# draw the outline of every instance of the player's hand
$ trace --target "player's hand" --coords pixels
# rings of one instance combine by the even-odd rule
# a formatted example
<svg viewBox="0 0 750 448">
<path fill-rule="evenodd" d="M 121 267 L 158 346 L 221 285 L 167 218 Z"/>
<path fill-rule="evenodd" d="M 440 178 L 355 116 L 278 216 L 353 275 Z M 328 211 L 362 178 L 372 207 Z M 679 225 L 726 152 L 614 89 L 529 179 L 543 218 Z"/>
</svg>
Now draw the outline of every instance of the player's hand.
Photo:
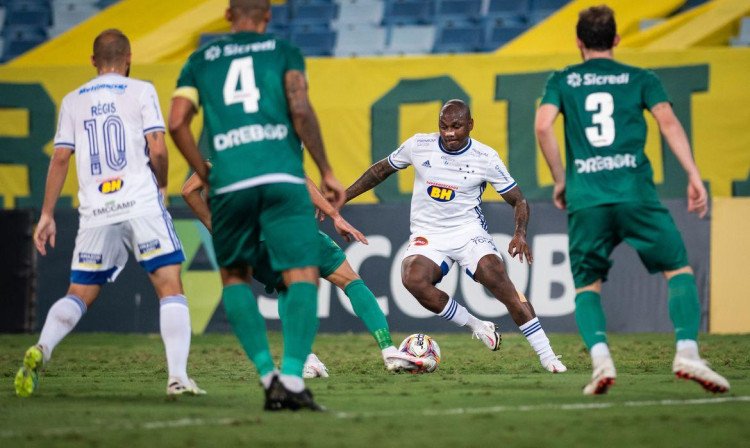
<svg viewBox="0 0 750 448">
<path fill-rule="evenodd" d="M 512 257 L 519 256 L 519 261 L 523 263 L 525 257 L 530 265 L 533 261 L 533 257 L 524 235 L 515 234 L 509 244 L 508 248 L 508 252 Z"/>
<path fill-rule="evenodd" d="M 555 183 L 553 190 L 553 198 L 554 204 L 557 208 L 562 210 L 566 209 L 566 202 L 565 197 L 566 187 L 565 183 Z"/>
<path fill-rule="evenodd" d="M 34 243 L 37 249 L 43 256 L 46 255 L 46 245 L 48 241 L 50 245 L 53 249 L 55 247 L 56 229 L 56 224 L 53 217 L 50 215 L 42 214 L 35 230 L 34 237 Z"/>
<path fill-rule="evenodd" d="M 368 242 L 364 235 L 345 220 L 340 214 L 333 218 L 333 223 L 336 230 L 347 242 L 351 242 L 352 240 L 357 241 L 364 244 L 368 244 Z"/>
<path fill-rule="evenodd" d="M 166 206 L 167 204 L 167 188 L 165 187 L 159 187 L 159 190 L 158 188 L 161 198 L 162 204 Z"/>
<path fill-rule="evenodd" d="M 689 178 L 687 190 L 688 208 L 688 212 L 695 213 L 697 214 L 699 218 L 704 218 L 708 211 L 708 195 L 702 180 L 699 175 L 690 176 Z"/>
<path fill-rule="evenodd" d="M 330 170 L 322 176 L 321 183 L 321 190 L 324 194 L 327 200 L 338 210 L 344 205 L 346 198 L 346 193 L 344 188 Z"/>
</svg>

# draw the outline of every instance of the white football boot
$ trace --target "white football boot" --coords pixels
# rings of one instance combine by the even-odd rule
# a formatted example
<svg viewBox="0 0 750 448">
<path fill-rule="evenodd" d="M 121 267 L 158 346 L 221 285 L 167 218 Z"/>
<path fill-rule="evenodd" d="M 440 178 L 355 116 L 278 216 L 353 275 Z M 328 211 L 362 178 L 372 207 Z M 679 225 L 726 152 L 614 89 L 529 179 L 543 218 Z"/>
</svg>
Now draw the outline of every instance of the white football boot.
<svg viewBox="0 0 750 448">
<path fill-rule="evenodd" d="M 607 393 L 608 389 L 615 383 L 616 373 L 615 367 L 612 358 L 609 356 L 604 356 L 592 358 L 593 368 L 592 380 L 583 388 L 583 395 L 598 395 Z"/>
<path fill-rule="evenodd" d="M 402 352 L 396 351 L 384 356 L 385 365 L 387 370 L 391 372 L 401 372 L 406 371 L 414 373 L 434 371 L 437 366 L 436 360 L 430 357 L 420 358 Z"/>
<path fill-rule="evenodd" d="M 303 378 L 309 379 L 318 377 L 325 378 L 329 377 L 329 375 L 326 367 L 314 353 L 310 353 L 307 358 L 304 365 L 303 372 Z"/>
<path fill-rule="evenodd" d="M 472 338 L 476 338 L 486 345 L 490 350 L 494 351 L 498 350 L 502 340 L 495 324 L 488 321 L 482 321 L 482 328 L 476 329 L 473 333 Z"/>
<path fill-rule="evenodd" d="M 168 385 L 166 390 L 167 396 L 174 397 L 182 395 L 205 395 L 207 392 L 197 386 L 196 382 L 192 379 L 188 378 L 187 384 L 176 378 L 169 378 Z"/>
<path fill-rule="evenodd" d="M 708 367 L 707 362 L 700 358 L 692 358 L 687 356 L 683 356 L 678 352 L 674 358 L 672 370 L 677 377 L 692 380 L 700 384 L 705 390 L 715 393 L 722 393 L 727 392 L 730 388 L 730 384 L 725 378 Z"/>
<path fill-rule="evenodd" d="M 560 356 L 552 356 L 554 357 L 544 360 L 540 360 L 543 367 L 548 371 L 552 373 L 562 373 L 567 371 L 567 367 L 560 361 Z"/>
</svg>

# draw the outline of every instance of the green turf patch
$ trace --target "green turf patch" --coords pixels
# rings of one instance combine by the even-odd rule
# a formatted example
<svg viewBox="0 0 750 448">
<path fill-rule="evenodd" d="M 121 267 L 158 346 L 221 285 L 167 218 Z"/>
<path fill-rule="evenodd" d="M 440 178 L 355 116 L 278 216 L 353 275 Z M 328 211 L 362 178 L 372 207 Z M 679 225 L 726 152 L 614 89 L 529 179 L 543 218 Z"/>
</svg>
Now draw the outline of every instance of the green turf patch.
<svg viewBox="0 0 750 448">
<path fill-rule="evenodd" d="M 441 447 L 499 446 L 506 447 L 545 447 L 744 446 L 750 435 L 750 336 L 702 336 L 701 354 L 732 383 L 731 392 L 718 396 L 704 392 L 697 384 L 675 379 L 670 368 L 674 350 L 672 335 L 611 335 L 612 351 L 618 370 L 617 383 L 606 397 L 583 397 L 580 390 L 590 376 L 589 359 L 577 335 L 551 335 L 552 343 L 570 370 L 557 376 L 544 371 L 525 340 L 517 334 L 505 335 L 501 350 L 492 353 L 467 334 L 434 334 L 444 356 L 438 372 L 423 375 L 391 374 L 385 372 L 378 348 L 367 334 L 320 335 L 315 344 L 315 351 L 328 368 L 331 378 L 307 380 L 318 401 L 331 409 L 328 413 L 262 413 L 262 394 L 256 374 L 231 334 L 194 336 L 189 371 L 209 395 L 167 400 L 165 363 L 162 343 L 158 335 L 73 334 L 58 347 L 33 396 L 24 400 L 13 395 L 13 378 L 27 347 L 37 339 L 31 336 L 0 335 L 0 413 L 0 446 L 48 447 L 141 446 L 168 447 L 218 446 L 379 447 L 414 445 Z M 280 353 L 280 336 L 272 333 L 270 340 L 276 354 Z"/>
</svg>

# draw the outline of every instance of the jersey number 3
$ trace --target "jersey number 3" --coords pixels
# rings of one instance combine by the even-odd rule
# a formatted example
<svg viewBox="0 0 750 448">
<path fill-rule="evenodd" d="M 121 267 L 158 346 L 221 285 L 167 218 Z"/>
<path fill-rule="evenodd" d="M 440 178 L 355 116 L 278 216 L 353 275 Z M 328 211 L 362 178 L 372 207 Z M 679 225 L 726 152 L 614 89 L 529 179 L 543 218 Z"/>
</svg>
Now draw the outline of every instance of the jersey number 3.
<svg viewBox="0 0 750 448">
<path fill-rule="evenodd" d="M 227 106 L 239 103 L 243 104 L 244 113 L 255 113 L 259 109 L 258 105 L 260 97 L 260 92 L 256 85 L 253 62 L 253 57 L 246 57 L 235 59 L 231 62 L 223 88 L 223 95 L 225 103 Z"/>
<path fill-rule="evenodd" d="M 591 145 L 595 147 L 602 147 L 611 145 L 615 139 L 615 124 L 612 115 L 614 111 L 614 102 L 611 94 L 605 92 L 591 93 L 586 97 L 585 104 L 586 111 L 593 112 L 592 118 L 592 122 L 595 126 L 585 127 L 585 134 Z"/>
</svg>

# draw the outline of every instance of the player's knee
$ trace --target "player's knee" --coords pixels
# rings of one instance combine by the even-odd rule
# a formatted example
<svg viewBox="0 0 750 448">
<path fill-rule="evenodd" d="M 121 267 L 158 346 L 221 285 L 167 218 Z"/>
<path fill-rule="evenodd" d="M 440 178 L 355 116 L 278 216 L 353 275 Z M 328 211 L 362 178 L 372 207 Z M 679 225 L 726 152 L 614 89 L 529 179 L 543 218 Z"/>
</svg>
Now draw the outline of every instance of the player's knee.
<svg viewBox="0 0 750 448">
<path fill-rule="evenodd" d="M 428 279 L 423 275 L 407 270 L 402 274 L 402 284 L 412 295 L 416 296 L 420 295 L 418 293 L 431 285 Z"/>
</svg>

